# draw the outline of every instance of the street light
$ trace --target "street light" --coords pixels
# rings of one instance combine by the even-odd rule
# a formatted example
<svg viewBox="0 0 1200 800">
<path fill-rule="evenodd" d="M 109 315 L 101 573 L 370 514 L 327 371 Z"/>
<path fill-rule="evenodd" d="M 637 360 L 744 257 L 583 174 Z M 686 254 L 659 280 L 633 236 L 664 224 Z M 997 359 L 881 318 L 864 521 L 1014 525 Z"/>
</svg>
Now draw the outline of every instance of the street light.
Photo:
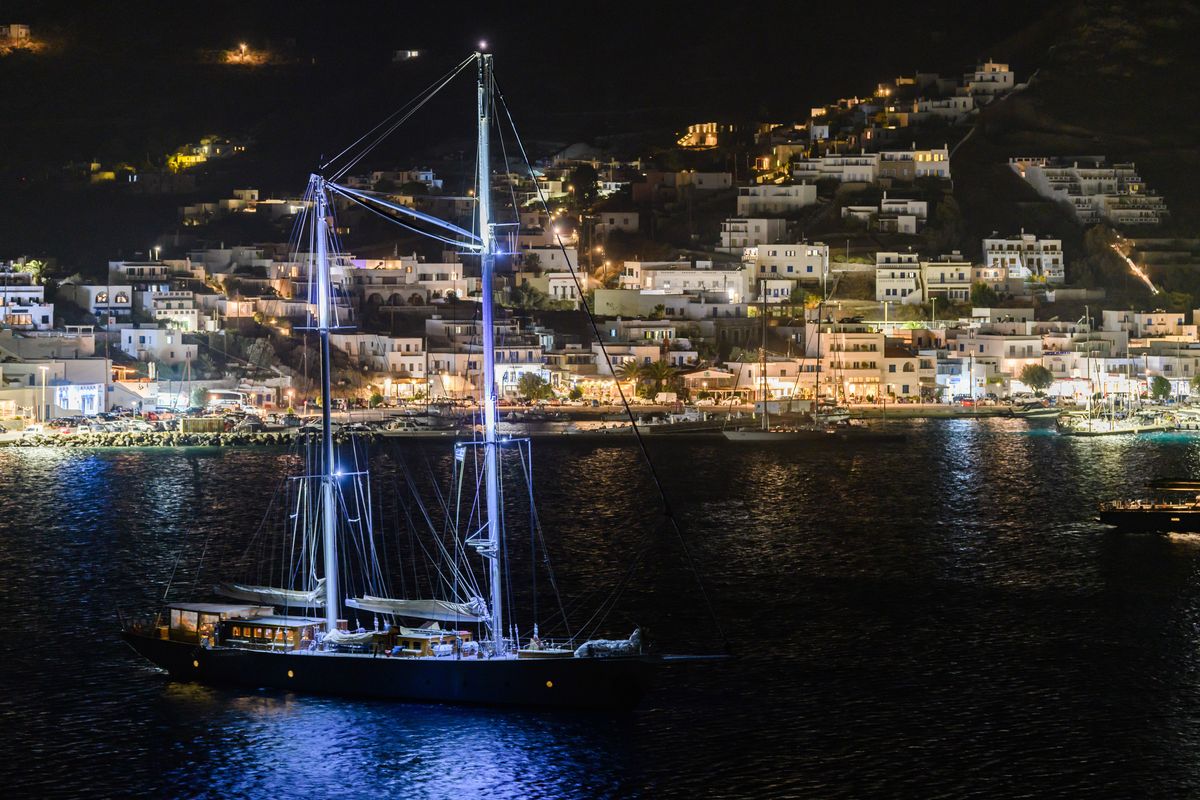
<svg viewBox="0 0 1200 800">
<path fill-rule="evenodd" d="M 38 421 L 44 421 L 46 413 L 46 378 L 48 370 L 48 366 L 42 365 L 38 367 L 41 374 L 41 402 L 39 409 Z"/>
</svg>

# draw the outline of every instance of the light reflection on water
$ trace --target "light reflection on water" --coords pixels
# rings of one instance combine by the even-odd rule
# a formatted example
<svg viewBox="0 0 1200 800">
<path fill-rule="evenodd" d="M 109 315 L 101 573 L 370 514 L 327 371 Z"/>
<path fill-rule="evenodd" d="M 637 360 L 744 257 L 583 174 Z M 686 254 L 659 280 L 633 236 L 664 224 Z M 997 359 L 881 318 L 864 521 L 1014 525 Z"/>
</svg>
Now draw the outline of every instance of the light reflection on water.
<svg viewBox="0 0 1200 800">
<path fill-rule="evenodd" d="M 1182 796 L 1200 790 L 1200 538 L 1122 536 L 1095 522 L 1097 501 L 1138 492 L 1149 478 L 1200 477 L 1200 437 L 1169 435 L 1076 439 L 1014 419 L 905 422 L 906 444 L 871 447 L 746 448 L 698 439 L 648 443 L 739 658 L 729 665 L 664 680 L 639 711 L 619 716 L 535 713 L 359 701 L 171 684 L 115 639 L 114 610 L 155 603 L 182 548 L 192 558 L 205 548 L 211 566 L 239 552 L 289 461 L 285 453 L 261 450 L 116 451 L 0 450 L 0 609 L 9 634 L 0 638 L 0 716 L 10 789 L 21 795 L 542 797 L 803 796 Z M 613 632 L 642 623 L 675 649 L 712 650 L 720 645 L 630 446 L 563 439 L 534 444 L 542 514 L 565 595 L 579 596 L 621 573 L 626 553 L 648 535 L 648 561 L 610 621 Z M 408 443 L 383 461 L 445 471 L 447 454 Z M 203 587 L 212 575 L 181 563 L 176 584 Z"/>
</svg>

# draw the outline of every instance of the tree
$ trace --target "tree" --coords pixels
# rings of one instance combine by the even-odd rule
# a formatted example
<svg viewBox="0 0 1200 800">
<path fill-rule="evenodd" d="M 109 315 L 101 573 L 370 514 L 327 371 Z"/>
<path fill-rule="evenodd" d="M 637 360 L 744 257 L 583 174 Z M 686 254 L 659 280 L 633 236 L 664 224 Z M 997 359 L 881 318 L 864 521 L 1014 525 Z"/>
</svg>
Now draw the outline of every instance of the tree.
<svg viewBox="0 0 1200 800">
<path fill-rule="evenodd" d="M 633 384 L 634 390 L 636 392 L 644 376 L 643 367 L 633 360 L 627 360 L 618 366 L 615 372 L 618 381 Z"/>
<path fill-rule="evenodd" d="M 46 265 L 43 261 L 36 259 L 28 259 L 22 267 L 23 270 L 32 274 L 35 282 L 40 282 L 44 274 Z"/>
<path fill-rule="evenodd" d="M 215 376 L 218 370 L 214 361 L 210 354 L 205 351 L 201 351 L 193 364 L 193 372 L 200 377 L 211 377 Z"/>
<path fill-rule="evenodd" d="M 986 308 L 995 307 L 999 301 L 999 294 L 991 287 L 983 282 L 977 282 L 972 286 L 971 293 L 971 302 L 973 306 Z"/>
<path fill-rule="evenodd" d="M 190 406 L 195 407 L 206 407 L 208 398 L 208 389 L 204 387 L 194 386 L 190 392 Z"/>
<path fill-rule="evenodd" d="M 665 318 L 666 308 L 664 304 L 656 304 L 648 318 L 651 320 L 661 320 Z"/>
<path fill-rule="evenodd" d="M 585 163 L 575 168 L 571 177 L 571 185 L 574 190 L 574 196 L 580 205 L 586 207 L 591 205 L 597 200 L 598 186 L 598 176 L 594 167 Z"/>
<path fill-rule="evenodd" d="M 1190 387 L 1193 394 L 1200 394 L 1200 374 L 1196 374 L 1198 375 L 1193 376 L 1190 382 Z"/>
<path fill-rule="evenodd" d="M 573 401 L 582 399 L 583 395 L 583 391 L 580 387 L 576 385 L 571 388 L 568 394 L 568 398 Z"/>
<path fill-rule="evenodd" d="M 1152 377 L 1150 387 L 1150 392 L 1152 397 L 1157 400 L 1165 400 L 1171 395 L 1172 391 L 1171 382 L 1164 377 L 1160 375 Z"/>
<path fill-rule="evenodd" d="M 372 393 L 369 400 L 369 404 L 371 408 L 376 408 L 384 403 L 384 398 L 382 394 L 377 391 Z"/>
<path fill-rule="evenodd" d="M 522 399 L 530 401 L 549 399 L 553 396 L 553 391 L 547 382 L 537 373 L 529 372 L 522 374 L 517 383 L 517 390 Z"/>
<path fill-rule="evenodd" d="M 523 281 L 520 285 L 513 287 L 510 293 L 510 302 L 513 307 L 524 310 L 533 310 L 546 308 L 549 298 L 545 293 L 533 286 L 527 281 Z"/>
<path fill-rule="evenodd" d="M 1021 370 L 1018 377 L 1020 382 L 1033 389 L 1039 396 L 1054 383 L 1054 377 L 1050 370 L 1039 364 L 1027 364 Z"/>
<path fill-rule="evenodd" d="M 540 277 L 543 271 L 540 256 L 536 253 L 527 253 L 523 259 L 523 266 L 525 270 L 531 272 L 536 276 Z"/>
<path fill-rule="evenodd" d="M 655 395 L 663 390 L 664 385 L 670 384 L 677 374 L 675 367 L 665 361 L 659 360 L 646 366 L 645 371 L 645 375 L 647 379 L 651 384 Z"/>
</svg>

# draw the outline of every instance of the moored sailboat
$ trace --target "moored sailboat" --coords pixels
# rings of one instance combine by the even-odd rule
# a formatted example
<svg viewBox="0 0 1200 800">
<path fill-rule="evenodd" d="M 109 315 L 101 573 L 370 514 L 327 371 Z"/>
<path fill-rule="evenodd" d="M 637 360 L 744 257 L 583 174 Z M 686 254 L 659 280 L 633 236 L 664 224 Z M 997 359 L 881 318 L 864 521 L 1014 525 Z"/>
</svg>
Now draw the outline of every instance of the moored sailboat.
<svg viewBox="0 0 1200 800">
<path fill-rule="evenodd" d="M 180 680 L 346 695 L 464 703 L 612 708 L 635 705 L 655 670 L 664 663 L 710 657 L 660 655 L 651 651 L 637 629 L 626 639 L 585 638 L 580 634 L 559 639 L 541 638 L 537 620 L 523 630 L 505 596 L 509 584 L 501 479 L 503 454 L 516 450 L 523 465 L 530 457 L 528 441 L 498 435 L 494 308 L 494 280 L 498 245 L 491 211 L 490 138 L 495 103 L 491 56 L 480 51 L 460 64 L 454 74 L 474 63 L 477 67 L 477 233 L 384 202 L 318 174 L 310 177 L 308 195 L 312 208 L 307 233 L 320 353 L 322 422 L 318 433 L 308 438 L 304 474 L 295 477 L 295 542 L 287 568 L 269 584 L 223 581 L 212 592 L 226 601 L 171 602 L 154 617 L 125 622 L 121 635 L 137 652 Z M 440 228 L 481 259 L 482 423 L 480 436 L 455 444 L 454 462 L 464 473 L 471 462 L 482 491 L 457 533 L 443 597 L 390 597 L 374 548 L 367 474 L 335 449 L 331 422 L 330 333 L 336 326 L 331 268 L 337 253 L 331 218 L 334 195 L 361 203 L 377 203 Z M 479 582 L 465 562 L 468 553 L 481 561 L 484 578 Z M 374 628 L 351 627 L 349 618 L 361 614 L 375 620 Z M 347 553 L 355 552 L 358 576 L 350 576 Z"/>
</svg>

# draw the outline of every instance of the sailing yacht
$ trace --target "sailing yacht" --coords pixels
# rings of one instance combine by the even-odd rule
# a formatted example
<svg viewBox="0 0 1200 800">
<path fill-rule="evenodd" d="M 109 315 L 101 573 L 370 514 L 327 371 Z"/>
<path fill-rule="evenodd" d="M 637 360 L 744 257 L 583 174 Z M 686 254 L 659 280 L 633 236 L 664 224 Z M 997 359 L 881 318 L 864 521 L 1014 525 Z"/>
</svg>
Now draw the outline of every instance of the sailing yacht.
<svg viewBox="0 0 1200 800">
<path fill-rule="evenodd" d="M 762 307 L 762 341 L 759 364 L 759 382 L 762 401 L 761 426 L 757 428 L 726 429 L 721 432 L 728 441 L 742 443 L 781 443 L 802 441 L 859 442 L 897 442 L 906 440 L 904 434 L 870 429 L 851 423 L 848 406 L 819 404 L 820 352 L 817 357 L 818 371 L 818 385 L 814 387 L 814 406 L 808 414 L 809 422 L 793 422 L 771 425 L 767 376 L 767 323 L 765 294 L 763 290 L 764 301 Z M 818 317 L 818 337 L 820 334 L 820 322 Z"/>
<path fill-rule="evenodd" d="M 212 591 L 222 599 L 167 603 L 155 616 L 124 622 L 122 636 L 134 650 L 179 680 L 306 692 L 457 703 L 610 708 L 636 705 L 656 669 L 669 662 L 714 659 L 723 656 L 670 656 L 652 652 L 638 630 L 623 639 L 584 638 L 580 633 L 561 639 L 541 638 L 537 621 L 522 628 L 511 605 L 502 480 L 503 459 L 517 449 L 521 465 L 530 463 L 529 441 L 498 436 L 493 295 L 498 242 L 491 207 L 491 130 L 498 104 L 490 54 L 476 52 L 452 71 L 450 78 L 472 65 L 477 68 L 477 228 L 473 232 L 341 184 L 321 175 L 309 177 L 306 238 L 311 268 L 321 369 L 321 428 L 308 439 L 303 474 L 292 479 L 288 502 L 299 543 L 270 552 L 287 555 L 287 568 L 272 573 L 272 583 L 221 582 Z M 370 482 L 357 453 L 337 450 L 331 432 L 330 332 L 337 327 L 331 267 L 339 258 L 331 205 L 334 196 L 405 215 L 406 221 L 437 225 L 440 237 L 479 255 L 482 267 L 482 434 L 454 444 L 454 464 L 462 475 L 457 488 L 480 486 L 482 497 L 466 503 L 468 521 L 450 530 L 455 553 L 440 566 L 449 572 L 441 597 L 391 597 L 372 536 Z M 349 618 L 374 620 L 352 629 Z"/>
</svg>

